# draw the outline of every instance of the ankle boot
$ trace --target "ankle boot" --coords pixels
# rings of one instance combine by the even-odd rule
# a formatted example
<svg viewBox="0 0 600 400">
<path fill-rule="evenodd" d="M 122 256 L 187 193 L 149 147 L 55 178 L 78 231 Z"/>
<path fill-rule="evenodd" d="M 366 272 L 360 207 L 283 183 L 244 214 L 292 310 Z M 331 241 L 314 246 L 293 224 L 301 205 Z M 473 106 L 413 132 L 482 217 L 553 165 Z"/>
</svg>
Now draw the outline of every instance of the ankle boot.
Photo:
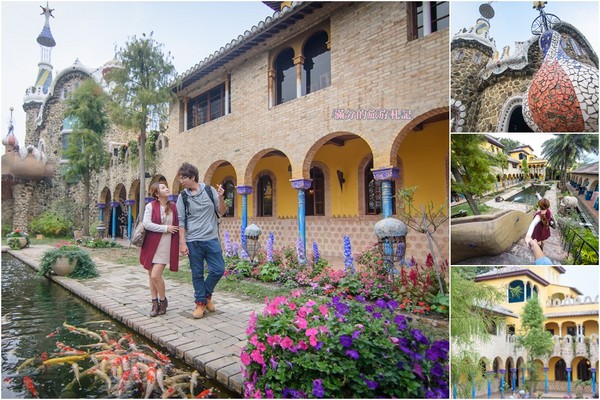
<svg viewBox="0 0 600 400">
<path fill-rule="evenodd" d="M 155 317 L 158 315 L 159 307 L 160 307 L 158 298 L 156 299 L 152 299 L 152 309 L 149 315 L 151 317 Z"/>
<path fill-rule="evenodd" d="M 167 298 L 165 296 L 165 299 L 160 301 L 158 312 L 158 315 L 162 315 L 166 313 L 168 302 Z"/>
</svg>

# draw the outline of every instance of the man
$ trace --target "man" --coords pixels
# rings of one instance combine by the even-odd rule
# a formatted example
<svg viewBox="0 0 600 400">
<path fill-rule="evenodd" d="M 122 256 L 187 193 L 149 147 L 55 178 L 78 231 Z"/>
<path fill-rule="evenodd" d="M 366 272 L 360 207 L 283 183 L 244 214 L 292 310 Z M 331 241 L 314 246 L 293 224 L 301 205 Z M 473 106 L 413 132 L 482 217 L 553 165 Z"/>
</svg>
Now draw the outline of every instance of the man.
<svg viewBox="0 0 600 400">
<path fill-rule="evenodd" d="M 190 261 L 196 306 L 192 316 L 198 319 L 204 316 L 205 311 L 214 312 L 216 308 L 212 300 L 213 290 L 224 273 L 225 266 L 218 234 L 218 223 L 217 212 L 221 215 L 225 214 L 226 208 L 224 201 L 224 190 L 220 184 L 215 191 L 213 187 L 198 182 L 198 168 L 188 163 L 183 163 L 177 172 L 182 190 L 176 204 L 179 218 L 179 251 L 181 255 L 188 255 Z M 209 271 L 207 278 L 204 280 L 204 263 L 206 259 Z M 208 190 L 212 191 L 212 197 L 207 192 Z M 218 198 L 218 206 L 214 200 Z M 187 206 L 185 199 L 187 195 Z"/>
</svg>

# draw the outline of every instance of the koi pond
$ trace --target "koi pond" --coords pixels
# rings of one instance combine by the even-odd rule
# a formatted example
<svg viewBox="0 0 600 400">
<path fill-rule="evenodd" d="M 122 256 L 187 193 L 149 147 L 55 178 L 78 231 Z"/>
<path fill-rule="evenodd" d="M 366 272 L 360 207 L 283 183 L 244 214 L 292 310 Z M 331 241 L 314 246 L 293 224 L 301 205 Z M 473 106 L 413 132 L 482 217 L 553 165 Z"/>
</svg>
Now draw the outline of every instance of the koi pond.
<svg viewBox="0 0 600 400">
<path fill-rule="evenodd" d="M 537 193 L 543 197 L 545 193 L 548 189 L 548 186 L 544 185 L 535 185 L 529 187 L 505 200 L 510 201 L 522 203 L 526 203 L 532 205 L 537 204 L 538 199 L 535 194 Z"/>
<path fill-rule="evenodd" d="M 127 398 L 156 397 L 215 398 L 240 397 L 216 383 L 205 378 L 186 364 L 168 355 L 154 344 L 44 277 L 38 277 L 33 269 L 8 254 L 3 254 L 1 275 L 2 351 L 2 398 Z"/>
</svg>

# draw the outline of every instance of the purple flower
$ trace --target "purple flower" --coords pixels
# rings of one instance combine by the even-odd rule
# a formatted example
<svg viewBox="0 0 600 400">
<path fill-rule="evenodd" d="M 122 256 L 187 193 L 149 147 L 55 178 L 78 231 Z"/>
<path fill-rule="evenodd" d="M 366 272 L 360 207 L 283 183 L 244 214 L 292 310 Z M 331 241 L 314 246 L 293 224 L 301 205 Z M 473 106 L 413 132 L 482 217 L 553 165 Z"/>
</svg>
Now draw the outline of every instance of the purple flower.
<svg viewBox="0 0 600 400">
<path fill-rule="evenodd" d="M 277 370 L 278 365 L 279 363 L 272 357 L 271 356 L 270 361 L 271 365 L 273 370 Z"/>
<path fill-rule="evenodd" d="M 444 370 L 442 366 L 439 363 L 435 363 L 433 367 L 431 368 L 430 372 L 432 376 L 435 376 L 440 377 L 444 376 Z"/>
<path fill-rule="evenodd" d="M 398 308 L 399 303 L 395 300 L 390 300 L 387 305 L 389 309 L 393 311 Z"/>
<path fill-rule="evenodd" d="M 353 263 L 353 259 L 352 255 L 350 238 L 344 234 L 343 238 L 344 248 L 344 272 L 347 272 L 349 270 L 351 274 L 355 274 L 355 271 Z"/>
<path fill-rule="evenodd" d="M 233 255 L 238 255 L 239 245 L 238 241 L 237 243 L 236 241 L 233 246 Z"/>
<path fill-rule="evenodd" d="M 380 308 L 386 308 L 387 304 L 385 300 L 381 299 L 378 299 L 375 303 L 376 306 Z"/>
<path fill-rule="evenodd" d="M 363 303 L 366 301 L 364 297 L 360 295 L 357 295 L 355 298 L 356 301 Z"/>
<path fill-rule="evenodd" d="M 302 264 L 306 262 L 306 257 L 304 247 L 304 243 L 301 237 L 299 235 L 296 243 L 297 247 L 297 255 L 298 261 L 301 265 Z"/>
<path fill-rule="evenodd" d="M 348 306 L 346 304 L 342 303 L 339 303 L 335 304 L 336 311 L 342 316 L 348 314 L 348 313 L 350 310 Z"/>
<path fill-rule="evenodd" d="M 373 317 L 377 319 L 381 319 L 382 318 L 382 314 L 380 313 L 373 313 Z"/>
<path fill-rule="evenodd" d="M 355 360 L 360 358 L 358 351 L 354 350 L 348 350 L 344 353 L 350 358 Z"/>
<path fill-rule="evenodd" d="M 394 319 L 394 323 L 398 326 L 398 330 L 400 331 L 406 329 L 407 327 L 406 318 L 402 315 L 396 315 Z"/>
<path fill-rule="evenodd" d="M 317 398 L 323 398 L 325 394 L 325 391 L 322 384 L 322 379 L 317 379 L 313 381 L 313 395 Z"/>
<path fill-rule="evenodd" d="M 364 379 L 364 381 L 366 384 L 368 388 L 373 390 L 377 388 L 378 387 L 378 383 L 377 382 L 366 379 Z"/>
<path fill-rule="evenodd" d="M 269 232 L 269 234 L 266 245 L 266 257 L 268 262 L 273 262 L 273 252 L 274 240 L 274 236 L 272 232 Z"/>
<path fill-rule="evenodd" d="M 354 331 L 352 335 L 352 339 L 356 339 L 362 332 L 358 330 L 359 331 Z"/>
<path fill-rule="evenodd" d="M 342 335 L 340 338 L 340 342 L 342 345 L 343 346 L 347 348 L 351 347 L 353 341 L 351 337 L 346 335 Z"/>
<path fill-rule="evenodd" d="M 226 231 L 224 232 L 225 250 L 226 248 L 225 256 L 228 257 L 232 257 L 233 255 L 233 250 L 232 248 L 230 235 L 228 231 Z"/>
<path fill-rule="evenodd" d="M 317 243 L 315 240 L 313 243 L 313 261 L 315 264 L 319 262 L 320 256 L 320 255 Z"/>
<path fill-rule="evenodd" d="M 417 329 L 413 329 L 410 331 L 414 338 L 419 342 L 426 345 L 429 345 L 430 343 L 426 336 L 419 330 Z"/>
</svg>

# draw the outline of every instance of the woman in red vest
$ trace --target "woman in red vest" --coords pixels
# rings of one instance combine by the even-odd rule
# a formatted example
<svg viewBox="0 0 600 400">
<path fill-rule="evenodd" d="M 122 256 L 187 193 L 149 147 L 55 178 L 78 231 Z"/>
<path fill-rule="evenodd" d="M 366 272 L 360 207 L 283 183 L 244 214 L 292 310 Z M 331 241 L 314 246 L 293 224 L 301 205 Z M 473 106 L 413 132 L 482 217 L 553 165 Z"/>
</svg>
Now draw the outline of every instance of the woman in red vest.
<svg viewBox="0 0 600 400">
<path fill-rule="evenodd" d="M 163 278 L 163 271 L 168 263 L 170 267 L 170 271 L 177 272 L 179 251 L 178 215 L 176 205 L 168 199 L 169 191 L 167 186 L 161 183 L 153 183 L 149 189 L 149 195 L 156 199 L 146 205 L 143 220 L 144 227 L 146 231 L 140 254 L 140 262 L 144 268 L 148 270 L 150 290 L 152 301 L 152 309 L 149 317 L 165 314 L 168 304 L 165 292 L 165 282 Z"/>
</svg>

